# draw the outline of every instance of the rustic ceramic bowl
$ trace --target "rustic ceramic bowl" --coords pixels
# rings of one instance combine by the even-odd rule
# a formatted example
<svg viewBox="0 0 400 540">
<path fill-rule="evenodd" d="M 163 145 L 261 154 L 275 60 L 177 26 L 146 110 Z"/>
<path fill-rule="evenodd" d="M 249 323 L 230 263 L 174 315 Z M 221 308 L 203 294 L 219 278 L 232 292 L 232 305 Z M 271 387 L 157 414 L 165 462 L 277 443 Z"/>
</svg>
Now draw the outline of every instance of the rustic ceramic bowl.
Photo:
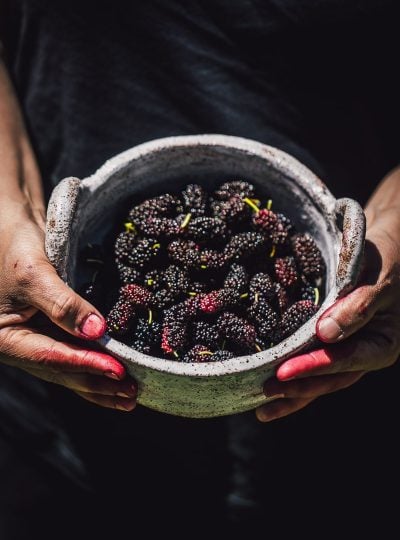
<svg viewBox="0 0 400 540">
<path fill-rule="evenodd" d="M 327 268 L 325 298 L 318 313 L 290 337 L 268 350 L 223 362 L 207 363 L 185 363 L 153 357 L 137 352 L 121 342 L 107 336 L 99 340 L 102 347 L 121 361 L 139 384 L 138 402 L 153 409 L 171 414 L 189 417 L 210 417 L 235 413 L 255 408 L 267 401 L 262 389 L 264 381 L 273 375 L 278 365 L 284 360 L 316 344 L 315 324 L 319 315 L 337 299 L 351 289 L 357 280 L 363 248 L 365 229 L 364 215 L 358 203 L 349 199 L 336 200 L 319 178 L 294 158 L 275 148 L 247 139 L 218 135 L 198 135 L 159 139 L 137 146 L 110 159 L 94 174 L 86 179 L 66 178 L 54 189 L 48 208 L 46 246 L 48 257 L 64 280 L 75 288 L 79 284 L 80 273 L 78 252 L 89 241 L 100 242 L 115 219 L 122 220 L 124 215 L 121 210 L 128 201 L 139 202 L 152 195 L 176 191 L 188 183 L 197 182 L 211 188 L 228 179 L 247 179 L 256 185 L 257 193 L 272 199 L 274 206 L 287 215 L 300 231 L 309 231 L 315 238 L 324 256 Z"/>
</svg>

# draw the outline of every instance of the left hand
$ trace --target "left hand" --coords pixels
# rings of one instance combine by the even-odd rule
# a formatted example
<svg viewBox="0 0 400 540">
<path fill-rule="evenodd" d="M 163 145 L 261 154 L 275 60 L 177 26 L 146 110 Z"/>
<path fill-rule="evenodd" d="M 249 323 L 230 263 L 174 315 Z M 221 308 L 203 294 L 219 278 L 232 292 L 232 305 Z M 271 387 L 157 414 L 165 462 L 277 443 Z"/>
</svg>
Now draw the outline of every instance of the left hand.
<svg viewBox="0 0 400 540">
<path fill-rule="evenodd" d="M 264 390 L 267 397 L 274 400 L 256 409 L 256 416 L 263 423 L 286 416 L 301 409 L 319 397 L 348 387 L 356 382 L 367 372 L 382 369 L 395 363 L 400 354 L 400 245 L 399 208 L 385 212 L 374 223 L 367 233 L 364 270 L 358 287 L 348 295 L 337 302 L 318 319 L 316 331 L 318 338 L 328 345 L 324 347 L 287 360 L 277 369 L 276 378 L 265 381 Z"/>
</svg>

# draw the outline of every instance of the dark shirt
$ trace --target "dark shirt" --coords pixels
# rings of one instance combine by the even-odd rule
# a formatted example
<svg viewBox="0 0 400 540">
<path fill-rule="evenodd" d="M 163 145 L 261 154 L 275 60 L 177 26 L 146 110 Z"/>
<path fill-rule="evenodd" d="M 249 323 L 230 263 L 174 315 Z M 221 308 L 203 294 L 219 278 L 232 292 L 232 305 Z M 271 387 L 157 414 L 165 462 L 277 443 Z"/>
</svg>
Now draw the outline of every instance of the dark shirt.
<svg viewBox="0 0 400 540">
<path fill-rule="evenodd" d="M 399 161 L 399 89 L 393 73 L 397 67 L 397 1 L 374 0 L 355 2 L 344 0 L 229 0 L 189 1 L 15 0 L 3 6 L 2 31 L 7 60 L 26 119 L 48 193 L 64 176 L 88 176 L 112 155 L 145 141 L 164 136 L 203 133 L 219 133 L 249 137 L 278 147 L 294 155 L 319 174 L 337 197 L 350 196 L 364 203 L 382 176 Z M 151 508 L 155 501 L 173 512 L 174 502 L 189 514 L 199 507 L 218 510 L 226 498 L 237 513 L 239 508 L 278 510 L 276 500 L 290 492 L 288 482 L 305 482 L 308 477 L 291 462 L 294 453 L 309 468 L 325 462 L 312 453 L 328 452 L 328 461 L 351 436 L 352 448 L 362 449 L 369 439 L 365 411 L 353 389 L 352 398 L 332 398 L 276 425 L 260 426 L 251 414 L 203 421 L 174 418 L 141 409 L 129 416 L 93 407 L 64 390 L 36 383 L 3 369 L 0 385 L 0 432 L 21 449 L 21 439 L 37 455 L 83 485 L 91 485 L 107 498 L 119 479 L 133 487 L 132 499 L 139 509 Z M 337 468 L 325 473 L 331 483 L 340 482 Z M 323 488 L 322 480 L 315 474 L 310 481 L 315 491 Z M 17 397 L 21 414 L 10 414 L 10 405 Z M 359 422 L 361 434 L 356 442 L 352 423 Z M 366 401 L 368 386 L 357 395 Z M 286 463 L 285 475 L 277 464 Z M 362 464 L 355 474 L 362 478 Z"/>
</svg>

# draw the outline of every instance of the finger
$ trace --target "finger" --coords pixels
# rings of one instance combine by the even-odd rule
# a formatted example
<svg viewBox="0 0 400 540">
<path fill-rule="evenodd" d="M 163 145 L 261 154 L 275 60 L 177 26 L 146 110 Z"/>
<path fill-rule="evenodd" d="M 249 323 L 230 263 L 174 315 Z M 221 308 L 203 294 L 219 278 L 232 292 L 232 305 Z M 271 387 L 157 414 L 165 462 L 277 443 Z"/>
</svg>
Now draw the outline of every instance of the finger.
<svg viewBox="0 0 400 540">
<path fill-rule="evenodd" d="M 136 401 L 131 399 L 126 399 L 114 396 L 107 396 L 96 394 L 87 393 L 81 392 L 74 392 L 79 396 L 88 401 L 97 405 L 107 408 L 115 409 L 123 411 L 128 412 L 132 411 L 136 406 Z"/>
<path fill-rule="evenodd" d="M 278 399 L 275 401 L 266 405 L 256 408 L 256 415 L 257 419 L 261 422 L 267 422 L 278 419 L 291 414 L 305 407 L 314 400 L 314 398 L 308 399 L 295 398 L 293 399 Z"/>
<path fill-rule="evenodd" d="M 380 331 L 379 323 L 374 320 L 373 330 L 368 328 L 351 337 L 345 342 L 329 347 L 312 351 L 285 361 L 278 369 L 276 374 L 277 380 L 286 381 L 294 378 L 342 372 L 372 371 L 390 366 L 396 361 L 398 354 L 398 344 L 396 339 L 397 333 L 390 337 L 390 332 Z"/>
<path fill-rule="evenodd" d="M 267 398 L 273 399 L 276 395 L 282 398 L 291 398 L 311 399 L 347 388 L 359 380 L 363 376 L 364 372 L 348 372 L 344 373 L 310 377 L 290 381 L 282 382 L 274 378 L 267 381 L 264 385 L 264 392 Z"/>
<path fill-rule="evenodd" d="M 75 373 L 53 370 L 33 369 L 29 367 L 24 370 L 48 382 L 60 385 L 72 390 L 87 393 L 122 397 L 127 398 L 135 398 L 137 394 L 137 388 L 136 384 L 132 379 L 128 378 L 122 381 L 115 381 L 103 376 L 84 373 Z"/>
<path fill-rule="evenodd" d="M 345 297 L 341 299 L 326 311 L 322 315 L 317 322 L 316 331 L 318 337 L 322 342 L 332 343 L 340 341 L 355 333 L 369 322 L 378 310 L 383 300 L 379 294 L 377 288 L 370 286 L 363 286 L 358 288 Z"/>
<path fill-rule="evenodd" d="M 97 339 L 104 334 L 106 327 L 105 319 L 94 306 L 82 298 L 63 282 L 52 265 L 46 261 L 36 264 L 34 269 L 29 268 L 33 265 L 19 269 L 17 277 L 19 284 L 24 286 L 24 296 L 26 302 L 40 310 L 54 323 L 73 335 L 88 339 Z"/>
<path fill-rule="evenodd" d="M 10 327 L 0 329 L 0 349 L 6 357 L 3 362 L 20 367 L 47 369 L 51 368 L 61 371 L 83 372 L 102 375 L 119 381 L 125 377 L 125 368 L 119 361 L 108 354 L 96 351 L 83 349 L 74 345 L 57 341 L 47 336 L 37 333 L 32 329 L 18 325 Z"/>
</svg>

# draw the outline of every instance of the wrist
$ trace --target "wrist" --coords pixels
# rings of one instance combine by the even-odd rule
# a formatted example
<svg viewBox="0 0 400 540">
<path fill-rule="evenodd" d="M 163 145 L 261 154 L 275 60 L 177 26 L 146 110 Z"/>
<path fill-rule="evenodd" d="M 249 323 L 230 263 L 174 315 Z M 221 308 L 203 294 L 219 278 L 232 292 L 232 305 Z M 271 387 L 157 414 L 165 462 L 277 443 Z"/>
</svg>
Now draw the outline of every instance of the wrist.
<svg viewBox="0 0 400 540">
<path fill-rule="evenodd" d="M 3 231 L 12 227 L 21 226 L 22 223 L 32 222 L 44 230 L 45 218 L 45 210 L 41 205 L 35 206 L 31 200 L 21 191 L 17 193 L 9 194 L 1 196 L 0 201 L 0 231 Z"/>
</svg>

